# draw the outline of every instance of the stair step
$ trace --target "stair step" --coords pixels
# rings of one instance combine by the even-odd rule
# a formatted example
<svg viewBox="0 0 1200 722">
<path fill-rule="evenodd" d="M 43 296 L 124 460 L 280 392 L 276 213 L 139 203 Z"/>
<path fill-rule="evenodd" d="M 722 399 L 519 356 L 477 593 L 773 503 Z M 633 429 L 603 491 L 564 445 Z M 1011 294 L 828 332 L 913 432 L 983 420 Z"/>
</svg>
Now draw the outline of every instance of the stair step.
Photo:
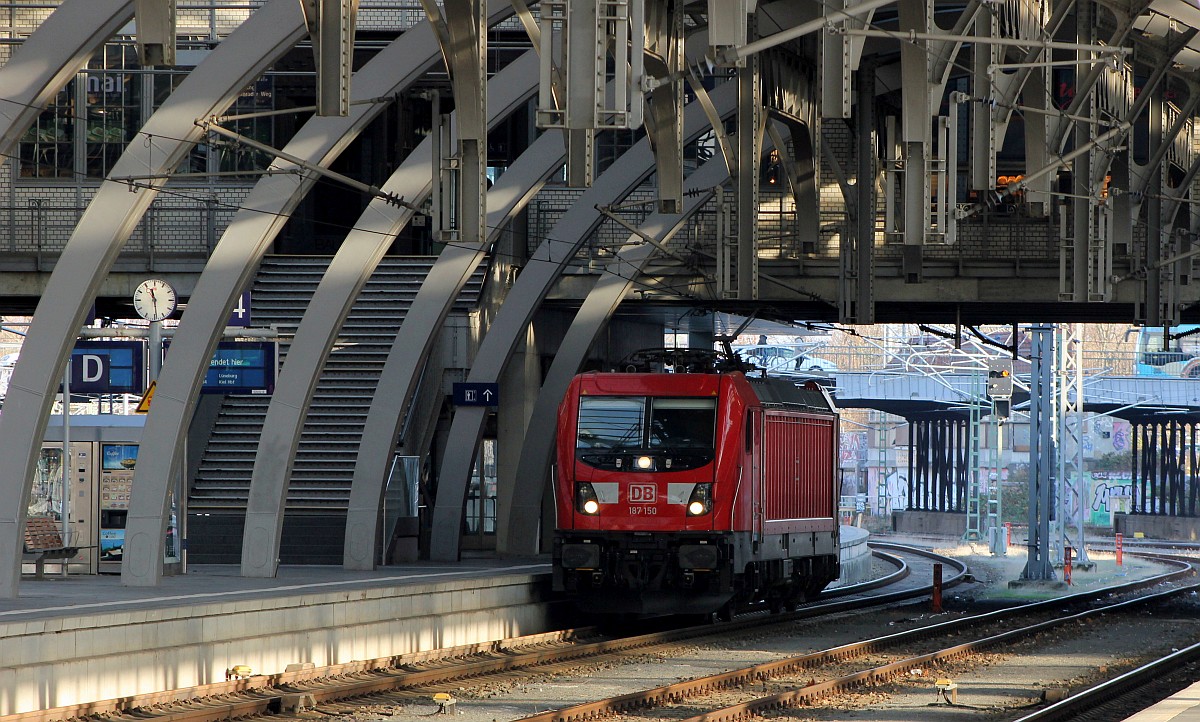
<svg viewBox="0 0 1200 722">
<path fill-rule="evenodd" d="M 368 410 L 376 392 L 379 378 L 400 326 L 434 259 L 423 257 L 385 257 L 363 289 L 339 331 L 338 339 L 314 392 L 292 471 L 292 483 L 287 496 L 287 508 L 311 511 L 344 510 L 348 504 L 349 490 Z M 198 470 L 192 505 L 192 509 L 244 509 L 258 444 L 271 398 L 261 395 L 226 396 Z M 270 256 L 261 263 L 252 293 L 252 316 L 256 326 L 274 325 L 285 338 L 280 341 L 280 356 L 286 359 L 289 343 L 330 263 L 329 256 Z M 453 305 L 459 313 L 475 308 L 486 273 L 479 269 Z"/>
</svg>

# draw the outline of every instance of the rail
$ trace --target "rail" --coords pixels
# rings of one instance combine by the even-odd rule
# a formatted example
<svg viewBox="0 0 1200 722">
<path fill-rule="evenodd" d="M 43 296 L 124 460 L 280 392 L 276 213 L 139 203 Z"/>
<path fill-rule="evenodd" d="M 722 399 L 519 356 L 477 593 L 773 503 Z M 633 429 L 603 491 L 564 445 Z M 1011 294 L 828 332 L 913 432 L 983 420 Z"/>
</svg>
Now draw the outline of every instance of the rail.
<svg viewBox="0 0 1200 722">
<path fill-rule="evenodd" d="M 280 711 L 299 689 L 314 704 L 386 690 L 460 680 L 601 654 L 647 648 L 657 644 L 682 641 L 714 633 L 762 627 L 765 615 L 755 614 L 730 622 L 684 628 L 624 638 L 587 641 L 594 630 L 569 630 L 409 655 L 351 662 L 322 668 L 309 668 L 211 683 L 197 687 L 136 695 L 4 716 L 2 722 L 51 722 L 97 715 L 114 715 L 135 711 L 148 720 L 180 722 L 210 722 Z M 806 605 L 794 612 L 771 616 L 768 623 L 786 623 L 865 604 L 863 599 Z M 896 581 L 908 574 L 903 561 L 888 554 L 885 559 L 899 567 L 887 580 Z M 878 580 L 837 590 L 838 595 L 864 591 L 883 583 Z M 417 667 L 453 659 L 457 664 L 427 669 Z M 909 550 L 921 554 L 931 554 L 923 550 Z"/>
<path fill-rule="evenodd" d="M 1054 618 L 1037 624 L 990 636 L 984 639 L 862 671 L 833 680 L 761 698 L 689 718 L 683 722 L 734 722 L 775 709 L 813 700 L 866 682 L 887 679 L 934 660 L 954 657 L 1082 618 L 1188 591 L 1191 587 L 1165 592 L 1082 612 L 1071 616 L 1060 616 L 1059 611 L 1064 604 L 1092 601 L 1112 593 L 1116 589 L 1138 589 L 1192 573 L 1191 564 L 1171 559 L 1178 568 L 1174 571 L 1102 590 L 1075 594 L 926 626 L 859 642 L 854 642 L 813 653 L 782 659 L 728 672 L 697 678 L 604 700 L 586 703 L 523 718 L 520 722 L 574 722 L 661 704 L 668 700 L 677 703 L 688 698 L 718 690 L 746 686 L 768 679 L 795 673 L 802 669 L 820 667 L 879 651 L 886 647 L 946 634 L 956 634 L 986 624 L 1018 617 L 1034 611 L 1051 614 Z M 913 553 L 914 549 L 897 545 L 880 544 Z"/>
</svg>

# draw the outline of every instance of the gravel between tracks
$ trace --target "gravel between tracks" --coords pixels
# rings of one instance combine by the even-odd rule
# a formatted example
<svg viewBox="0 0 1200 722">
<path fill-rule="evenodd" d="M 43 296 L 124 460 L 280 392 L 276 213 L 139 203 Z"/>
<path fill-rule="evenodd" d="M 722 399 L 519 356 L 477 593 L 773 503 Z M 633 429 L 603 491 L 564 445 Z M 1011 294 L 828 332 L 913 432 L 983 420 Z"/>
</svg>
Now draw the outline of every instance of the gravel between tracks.
<svg viewBox="0 0 1200 722">
<path fill-rule="evenodd" d="M 667 652 L 634 652 L 617 661 L 557 667 L 531 680 L 528 676 L 444 689 L 457 699 L 454 718 L 463 722 L 507 722 L 542 711 L 706 675 L 882 635 L 976 611 L 994 601 L 1034 600 L 1097 588 L 1161 572 L 1162 566 L 1126 557 L 1123 569 L 1108 555 L 1094 555 L 1095 571 L 1074 571 L 1072 590 L 1033 585 L 1010 590 L 1008 581 L 1018 578 L 1025 562 L 1023 550 L 1013 550 L 1004 558 L 990 557 L 983 547 L 935 550 L 951 556 L 966 556 L 977 581 L 945 591 L 947 612 L 933 615 L 926 601 L 900 608 L 845 614 L 837 619 L 797 622 L 791 632 L 751 633 L 717 643 L 676 647 Z M 911 675 L 906 681 L 867 689 L 818 706 L 790 710 L 778 715 L 789 720 L 937 721 L 965 718 L 1003 721 L 1021 716 L 1049 687 L 1079 688 L 1129 666 L 1141 658 L 1147 659 L 1200 640 L 1200 605 L 1194 597 L 1157 613 L 1096 622 L 1045 635 L 1040 640 Z M 426 696 L 341 715 L 349 722 L 378 719 L 409 720 L 437 714 L 439 708 Z M 950 678 L 959 685 L 957 707 L 937 698 L 936 678 Z"/>
</svg>

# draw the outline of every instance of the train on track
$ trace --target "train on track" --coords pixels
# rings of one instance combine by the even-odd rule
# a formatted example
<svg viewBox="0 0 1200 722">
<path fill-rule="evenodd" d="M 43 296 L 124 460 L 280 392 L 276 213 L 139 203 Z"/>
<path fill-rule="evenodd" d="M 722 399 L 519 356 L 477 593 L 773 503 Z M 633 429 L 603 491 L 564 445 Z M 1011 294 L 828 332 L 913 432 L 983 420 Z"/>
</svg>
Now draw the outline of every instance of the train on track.
<svg viewBox="0 0 1200 722">
<path fill-rule="evenodd" d="M 636 353 L 616 371 L 576 375 L 560 407 L 554 484 L 557 522 L 553 551 L 554 585 L 585 612 L 645 616 L 674 614 L 728 617 L 737 609 L 763 602 L 775 612 L 814 596 L 839 576 L 839 529 L 837 511 L 838 412 L 821 385 L 748 375 L 721 353 L 695 350 L 656 350 Z"/>
</svg>

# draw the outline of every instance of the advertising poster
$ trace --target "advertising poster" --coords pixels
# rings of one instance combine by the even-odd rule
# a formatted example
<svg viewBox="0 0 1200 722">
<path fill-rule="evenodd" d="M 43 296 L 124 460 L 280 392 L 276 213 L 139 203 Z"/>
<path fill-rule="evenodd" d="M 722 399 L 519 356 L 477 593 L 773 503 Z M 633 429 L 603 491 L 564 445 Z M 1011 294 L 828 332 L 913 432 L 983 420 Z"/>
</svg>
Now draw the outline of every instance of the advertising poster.
<svg viewBox="0 0 1200 722">
<path fill-rule="evenodd" d="M 99 540 L 101 561 L 118 562 L 122 560 L 125 531 L 124 526 L 124 515 L 120 514 L 120 522 L 110 522 L 106 525 L 104 519 L 109 516 L 105 511 L 123 511 L 128 509 L 139 446 L 135 444 L 101 444 L 102 459 L 99 490 L 99 508 L 101 512 L 101 523 Z"/>
</svg>

